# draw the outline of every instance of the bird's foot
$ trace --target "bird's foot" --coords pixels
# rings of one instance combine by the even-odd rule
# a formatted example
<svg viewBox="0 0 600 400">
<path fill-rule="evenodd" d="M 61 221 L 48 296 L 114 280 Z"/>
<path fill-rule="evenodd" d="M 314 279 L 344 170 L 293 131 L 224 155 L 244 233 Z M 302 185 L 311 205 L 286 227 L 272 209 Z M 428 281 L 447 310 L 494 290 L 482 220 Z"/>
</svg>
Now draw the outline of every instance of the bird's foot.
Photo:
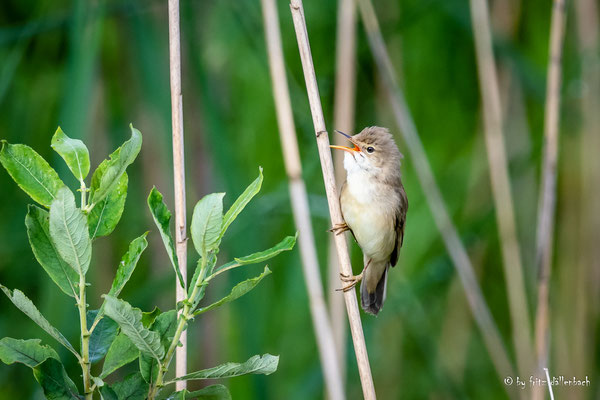
<svg viewBox="0 0 600 400">
<path fill-rule="evenodd" d="M 346 231 L 351 230 L 345 222 L 344 223 L 335 225 L 330 229 L 327 231 L 330 232 L 335 233 L 336 236 L 341 234 Z"/>
<path fill-rule="evenodd" d="M 340 273 L 340 279 L 347 284 L 340 289 L 335 290 L 340 291 L 346 292 L 354 288 L 363 278 L 365 272 L 370 264 L 371 258 L 364 267 L 360 274 L 356 275 L 349 275 Z"/>
<path fill-rule="evenodd" d="M 355 287 L 357 283 L 358 283 L 362 280 L 364 272 L 364 270 L 358 275 L 348 275 L 341 273 L 340 274 L 340 279 L 347 284 L 340 289 L 336 289 L 339 291 L 347 292 Z"/>
</svg>

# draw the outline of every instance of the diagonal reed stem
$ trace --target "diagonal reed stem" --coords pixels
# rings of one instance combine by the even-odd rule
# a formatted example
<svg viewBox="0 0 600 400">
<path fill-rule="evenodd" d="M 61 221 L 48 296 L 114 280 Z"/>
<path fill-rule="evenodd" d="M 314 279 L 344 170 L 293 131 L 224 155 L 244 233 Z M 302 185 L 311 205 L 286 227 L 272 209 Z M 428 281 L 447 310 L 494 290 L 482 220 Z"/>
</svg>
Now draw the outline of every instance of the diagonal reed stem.
<svg viewBox="0 0 600 400">
<path fill-rule="evenodd" d="M 187 248 L 186 225 L 185 180 L 183 126 L 183 115 L 181 81 L 180 21 L 179 14 L 179 0 L 168 0 L 169 39 L 170 74 L 172 121 L 173 160 L 174 178 L 176 251 L 180 270 L 184 282 L 187 282 Z M 181 346 L 176 348 L 176 376 L 186 375 L 187 365 L 187 332 L 183 331 L 180 338 Z M 176 278 L 176 302 L 183 301 L 186 297 L 186 290 L 180 286 L 179 282 Z M 175 390 L 182 390 L 186 388 L 186 381 L 177 381 Z"/>
<path fill-rule="evenodd" d="M 306 85 L 323 175 L 332 225 L 343 223 L 338 197 L 331 154 L 329 147 L 329 140 L 325 125 L 307 31 L 303 7 L 301 0 L 291 0 L 290 4 Z M 346 306 L 363 393 L 363 397 L 367 400 L 371 400 L 376 398 L 360 316 L 355 291 L 346 291 L 344 295 Z M 351 276 L 352 272 L 346 239 L 340 235 L 335 237 L 336 248 L 338 253 L 340 273 Z"/>
<path fill-rule="evenodd" d="M 503 378 L 509 375 L 514 375 L 508 355 L 499 332 L 484 298 L 474 273 L 472 265 L 465 248 L 449 215 L 439 188 L 436 183 L 422 143 L 402 92 L 396 80 L 394 70 L 381 33 L 376 15 L 370 0 L 358 0 L 361 18 L 364 24 L 371 50 L 384 84 L 397 123 L 412 157 L 417 175 L 439 231 L 461 281 L 472 313 L 482 335 L 485 344 L 498 375 Z M 507 391 L 515 389 L 505 386 Z"/>
<path fill-rule="evenodd" d="M 316 247 L 310 215 L 308 197 L 305 184 L 302 178 L 302 169 L 285 69 L 278 15 L 275 0 L 261 0 L 270 69 L 280 137 L 285 167 L 289 183 L 290 198 L 296 227 L 299 232 L 299 247 L 315 336 L 319 353 L 327 393 L 329 400 L 340 400 L 345 399 L 343 384 L 331 323 L 327 311 L 319 268 Z"/>
<path fill-rule="evenodd" d="M 553 250 L 554 224 L 556 201 L 556 185 L 557 177 L 559 121 L 560 114 L 561 62 L 566 19 L 565 0 L 554 0 L 551 22 L 547 79 L 544 130 L 544 142 L 542 166 L 541 188 L 539 201 L 536 254 L 536 259 L 538 266 L 538 291 L 535 328 L 535 343 L 537 358 L 537 373 L 541 375 L 542 368 L 548 367 L 549 339 L 550 332 L 549 323 L 549 290 Z M 533 399 L 542 399 L 544 395 L 542 386 L 536 386 L 533 390 Z"/>
<path fill-rule="evenodd" d="M 336 70 L 334 104 L 334 128 L 351 134 L 354 130 L 354 118 L 356 91 L 356 7 L 353 0 L 338 0 L 337 28 L 336 37 Z M 329 276 L 328 280 L 329 308 L 342 378 L 344 381 L 346 374 L 345 363 L 346 357 L 347 323 L 343 294 L 336 290 L 339 286 L 339 270 L 334 238 L 330 237 L 328 248 L 328 266 Z M 346 176 L 343 167 L 343 152 L 335 152 L 333 156 L 336 176 L 336 182 L 342 182 Z M 334 144 L 343 145 L 342 135 L 334 135 Z"/>
<path fill-rule="evenodd" d="M 517 236 L 514 211 L 503 132 L 500 93 L 493 51 L 488 5 L 486 0 L 471 0 L 470 5 L 481 94 L 483 105 L 485 139 L 488 157 L 489 170 L 503 259 L 504 273 L 511 319 L 513 340 L 519 374 L 526 377 L 531 371 L 533 355 L 531 340 L 531 329 L 520 248 Z"/>
</svg>

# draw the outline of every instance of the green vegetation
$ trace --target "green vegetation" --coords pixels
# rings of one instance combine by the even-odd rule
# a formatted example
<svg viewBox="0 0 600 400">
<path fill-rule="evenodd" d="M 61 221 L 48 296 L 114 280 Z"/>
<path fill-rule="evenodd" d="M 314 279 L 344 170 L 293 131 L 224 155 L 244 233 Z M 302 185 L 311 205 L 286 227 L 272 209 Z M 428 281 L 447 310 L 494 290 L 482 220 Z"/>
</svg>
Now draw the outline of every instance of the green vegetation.
<svg viewBox="0 0 600 400">
<path fill-rule="evenodd" d="M 189 322 L 197 315 L 239 298 L 254 288 L 271 271 L 266 267 L 261 275 L 237 284 L 229 295 L 214 303 L 198 309 L 210 281 L 223 272 L 240 266 L 262 262 L 293 248 L 297 237 L 288 237 L 270 249 L 237 259 L 216 268 L 220 242 L 230 225 L 260 189 L 263 179 L 262 168 L 257 179 L 244 191 L 227 212 L 223 215 L 223 193 L 210 194 L 201 199 L 194 209 L 191 228 L 193 243 L 200 257 L 186 297 L 175 309 L 163 312 L 156 308 L 152 312 L 144 313 L 118 297 L 132 275 L 141 255 L 147 247 L 146 233 L 133 240 L 118 266 L 111 288 L 98 310 L 89 310 L 86 278 L 92 259 L 92 240 L 107 235 L 114 230 L 122 215 L 127 193 L 127 167 L 133 163 L 141 149 L 143 135 L 132 126 L 132 137 L 100 164 L 92 176 L 90 189 L 86 186 L 85 179 L 90 169 L 89 151 L 81 140 L 69 138 L 59 127 L 52 139 L 52 147 L 63 159 L 80 184 L 81 200 L 77 208 L 74 193 L 63 184 L 55 170 L 29 146 L 3 143 L 0 153 L 0 162 L 22 190 L 50 212 L 31 204 L 25 220 L 31 247 L 38 261 L 52 280 L 66 294 L 74 298 L 79 312 L 81 350 L 76 350 L 66 337 L 46 319 L 31 300 L 22 291 L 0 287 L 13 304 L 74 355 L 80 365 L 83 379 L 83 398 L 91 400 L 98 389 L 103 399 L 156 399 L 171 384 L 180 379 L 195 380 L 232 377 L 248 374 L 272 374 L 277 368 L 279 357 L 268 354 L 253 357 L 241 364 L 229 363 L 191 373 L 173 380 L 166 379 L 174 353 Z M 6 337 L 0 340 L 0 358 L 5 364 L 21 363 L 31 368 L 46 397 L 52 399 L 81 399 L 77 387 L 67 374 L 56 350 L 42 344 L 40 339 L 20 340 Z M 148 204 L 182 288 L 187 287 L 178 266 L 169 225 L 171 215 L 157 189 L 153 188 L 148 198 Z M 194 392 L 180 391 L 169 395 L 173 399 L 210 396 L 220 399 L 231 398 L 228 391 L 222 384 Z M 120 368 L 139 358 L 139 370 L 118 381 L 107 384 L 104 379 Z M 92 365 L 105 358 L 101 373 L 96 376 L 92 373 Z"/>
</svg>

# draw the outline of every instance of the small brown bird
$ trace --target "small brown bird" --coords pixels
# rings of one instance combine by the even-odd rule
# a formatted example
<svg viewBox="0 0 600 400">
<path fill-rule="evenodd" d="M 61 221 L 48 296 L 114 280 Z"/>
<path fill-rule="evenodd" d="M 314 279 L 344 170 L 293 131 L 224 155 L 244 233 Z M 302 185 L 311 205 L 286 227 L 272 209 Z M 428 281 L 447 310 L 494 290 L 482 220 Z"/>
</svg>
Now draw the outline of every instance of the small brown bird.
<svg viewBox="0 0 600 400">
<path fill-rule="evenodd" d="M 396 265 L 403 240 L 408 201 L 401 179 L 400 166 L 402 156 L 388 129 L 380 127 L 367 127 L 358 134 L 353 136 L 337 131 L 348 138 L 355 148 L 336 146 L 329 147 L 346 151 L 344 158 L 344 167 L 347 172 L 347 177 L 340 192 L 340 204 L 345 223 L 335 226 L 331 229 L 337 235 L 347 230 L 351 231 L 362 250 L 365 257 L 366 263 L 361 273 L 356 276 L 341 275 L 341 279 L 348 284 L 342 290 L 350 290 L 362 279 L 360 288 L 362 308 L 368 313 L 376 314 L 381 310 L 386 294 L 387 274 L 390 266 Z"/>
</svg>

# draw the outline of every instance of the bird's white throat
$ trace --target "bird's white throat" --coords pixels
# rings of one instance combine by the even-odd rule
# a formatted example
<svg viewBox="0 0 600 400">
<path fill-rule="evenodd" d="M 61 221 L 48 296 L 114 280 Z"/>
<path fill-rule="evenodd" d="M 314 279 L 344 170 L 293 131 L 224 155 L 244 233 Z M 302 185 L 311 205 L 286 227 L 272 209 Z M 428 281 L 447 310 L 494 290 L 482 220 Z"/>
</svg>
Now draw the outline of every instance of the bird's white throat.
<svg viewBox="0 0 600 400">
<path fill-rule="evenodd" d="M 372 178 L 378 173 L 378 169 L 372 166 L 368 158 L 359 154 L 355 156 L 347 152 L 344 156 L 344 168 L 347 172 L 347 183 L 348 189 L 354 198 L 361 203 L 368 203 L 374 201 L 377 193 L 376 190 L 376 180 Z"/>
</svg>

